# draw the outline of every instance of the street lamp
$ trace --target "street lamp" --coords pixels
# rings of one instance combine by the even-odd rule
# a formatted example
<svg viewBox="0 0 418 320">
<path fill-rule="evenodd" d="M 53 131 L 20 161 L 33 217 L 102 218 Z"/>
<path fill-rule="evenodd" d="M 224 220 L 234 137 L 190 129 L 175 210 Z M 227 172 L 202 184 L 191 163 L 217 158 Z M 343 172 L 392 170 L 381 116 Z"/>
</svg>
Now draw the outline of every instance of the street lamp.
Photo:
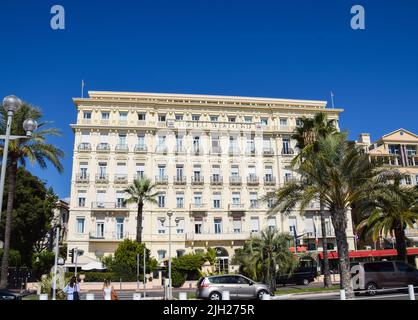
<svg viewBox="0 0 418 320">
<path fill-rule="evenodd" d="M 26 132 L 26 136 L 11 136 L 11 127 L 14 113 L 19 110 L 22 105 L 22 101 L 17 97 L 13 95 L 9 95 L 11 96 L 6 96 L 3 100 L 3 107 L 7 112 L 7 120 L 6 135 L 0 135 L 0 139 L 5 140 L 3 153 L 3 157 L 1 169 L 0 184 L 0 221 L 1 218 L 3 199 L 4 188 L 6 171 L 7 164 L 8 154 L 9 141 L 17 139 L 30 138 L 32 135 L 33 131 L 37 129 L 37 122 L 32 119 L 26 119 L 23 124 L 23 127 Z"/>
<path fill-rule="evenodd" d="M 169 259 L 168 264 L 169 282 L 168 299 L 171 300 L 172 298 L 172 285 L 171 266 L 171 220 L 173 213 L 172 211 L 168 211 L 167 214 L 167 215 L 169 219 Z"/>
</svg>

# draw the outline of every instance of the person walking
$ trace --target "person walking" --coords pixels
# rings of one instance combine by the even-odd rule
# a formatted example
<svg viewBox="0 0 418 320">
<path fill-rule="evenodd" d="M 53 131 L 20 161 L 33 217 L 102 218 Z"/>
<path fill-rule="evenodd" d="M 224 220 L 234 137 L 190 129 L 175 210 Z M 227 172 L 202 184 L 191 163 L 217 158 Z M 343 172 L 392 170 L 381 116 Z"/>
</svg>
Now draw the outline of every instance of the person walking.
<svg viewBox="0 0 418 320">
<path fill-rule="evenodd" d="M 67 300 L 79 300 L 79 295 L 80 289 L 79 285 L 75 276 L 73 276 L 70 281 L 63 290 L 66 294 L 67 296 Z"/>
<path fill-rule="evenodd" d="M 109 280 L 106 279 L 104 282 L 103 287 L 103 299 L 106 300 L 116 300 L 118 299 L 115 291 Z"/>
</svg>

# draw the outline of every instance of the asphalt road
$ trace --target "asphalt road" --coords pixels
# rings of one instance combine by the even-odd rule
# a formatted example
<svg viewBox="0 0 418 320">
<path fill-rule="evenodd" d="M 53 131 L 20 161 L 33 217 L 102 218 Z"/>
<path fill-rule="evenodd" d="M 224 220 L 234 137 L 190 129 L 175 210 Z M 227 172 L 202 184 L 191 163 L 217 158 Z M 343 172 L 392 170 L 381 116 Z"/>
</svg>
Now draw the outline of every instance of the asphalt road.
<svg viewBox="0 0 418 320">
<path fill-rule="evenodd" d="M 379 294 L 375 296 L 371 296 L 363 295 L 357 296 L 352 300 L 410 300 L 408 293 L 396 292 L 387 292 L 389 293 Z M 284 297 L 278 300 L 340 300 L 339 292 L 334 295 L 329 295 L 315 294 L 299 296 Z M 415 296 L 416 301 L 418 301 L 418 292 Z"/>
</svg>

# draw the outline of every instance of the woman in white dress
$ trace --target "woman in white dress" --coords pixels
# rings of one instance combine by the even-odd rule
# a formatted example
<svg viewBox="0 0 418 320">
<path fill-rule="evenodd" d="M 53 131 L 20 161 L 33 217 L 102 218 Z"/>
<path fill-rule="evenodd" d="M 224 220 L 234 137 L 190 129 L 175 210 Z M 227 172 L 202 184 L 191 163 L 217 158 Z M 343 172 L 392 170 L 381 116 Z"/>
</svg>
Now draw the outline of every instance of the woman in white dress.
<svg viewBox="0 0 418 320">
<path fill-rule="evenodd" d="M 112 291 L 114 290 L 112 285 L 111 285 L 109 280 L 105 280 L 103 286 L 103 299 L 106 300 L 112 300 Z"/>
<path fill-rule="evenodd" d="M 70 283 L 62 290 L 66 293 L 67 297 L 67 300 L 79 300 L 79 295 L 80 289 L 79 285 L 75 276 L 73 276 L 70 281 Z"/>
</svg>

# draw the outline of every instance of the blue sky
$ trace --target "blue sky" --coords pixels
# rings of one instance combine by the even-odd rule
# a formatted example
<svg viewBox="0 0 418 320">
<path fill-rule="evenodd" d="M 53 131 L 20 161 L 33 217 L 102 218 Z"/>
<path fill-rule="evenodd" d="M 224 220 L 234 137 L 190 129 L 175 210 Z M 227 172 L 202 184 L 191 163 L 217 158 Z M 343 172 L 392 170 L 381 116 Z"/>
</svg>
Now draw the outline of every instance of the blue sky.
<svg viewBox="0 0 418 320">
<path fill-rule="evenodd" d="M 86 81 L 86 90 L 104 90 L 215 94 L 329 100 L 330 90 L 335 91 L 335 106 L 346 109 L 341 118 L 341 127 L 349 130 L 352 140 L 361 132 L 370 132 L 373 139 L 401 127 L 418 133 L 418 2 L 409 0 L 351 1 L 340 0 L 304 1 L 299 0 L 275 1 L 212 0 L 208 1 L 154 1 L 32 0 L 0 0 L 0 96 L 14 94 L 42 108 L 46 119 L 54 121 L 54 126 L 62 129 L 63 137 L 50 139 L 65 151 L 65 171 L 61 176 L 51 167 L 45 170 L 29 166 L 29 170 L 47 180 L 61 197 L 69 196 L 72 159 L 73 137 L 69 124 L 75 122 L 76 114 L 71 98 L 80 96 L 81 78 Z M 66 13 L 66 30 L 55 31 L 50 28 L 50 8 L 56 4 L 64 5 Z M 357 3 L 363 5 L 366 13 L 366 30 L 352 30 L 350 26 L 350 8 Z"/>
</svg>

